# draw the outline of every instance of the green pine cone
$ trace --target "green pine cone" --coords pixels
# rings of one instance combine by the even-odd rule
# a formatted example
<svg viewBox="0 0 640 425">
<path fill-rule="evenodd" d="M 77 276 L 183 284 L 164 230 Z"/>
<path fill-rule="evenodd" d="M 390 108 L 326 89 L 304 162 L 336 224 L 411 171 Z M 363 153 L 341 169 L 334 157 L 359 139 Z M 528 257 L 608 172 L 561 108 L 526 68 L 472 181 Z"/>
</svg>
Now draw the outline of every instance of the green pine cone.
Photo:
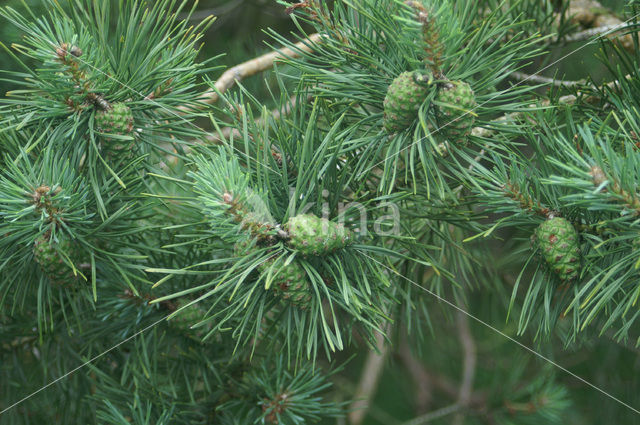
<svg viewBox="0 0 640 425">
<path fill-rule="evenodd" d="M 427 96 L 428 92 L 428 87 L 415 81 L 427 81 L 432 77 L 429 75 L 421 75 L 415 72 L 404 72 L 397 76 L 389 86 L 383 103 L 384 113 L 383 123 L 387 132 L 391 134 L 401 131 L 409 127 L 417 117 L 418 111 L 420 106 Z"/>
<path fill-rule="evenodd" d="M 271 286 L 280 297 L 303 309 L 308 307 L 312 297 L 311 292 L 311 285 L 306 272 L 299 262 L 294 259 L 287 266 L 281 265 L 278 270 L 273 270 L 274 275 Z M 276 258 L 271 257 L 259 266 L 261 273 L 266 274 Z"/>
<path fill-rule="evenodd" d="M 99 131 L 107 134 L 122 135 L 132 135 L 134 126 L 134 119 L 131 109 L 124 103 L 120 102 L 111 104 L 111 109 L 98 111 L 95 115 L 95 123 Z M 109 138 L 103 143 L 103 147 L 110 155 L 124 151 L 130 155 L 135 145 L 132 141 L 127 141 L 114 138 Z"/>
<path fill-rule="evenodd" d="M 454 143 L 459 144 L 466 144 L 467 138 L 471 132 L 475 121 L 475 114 L 473 111 L 477 105 L 474 93 L 469 84 L 463 81 L 450 81 L 447 86 L 439 90 L 435 100 L 438 110 L 440 121 L 440 126 L 445 136 Z"/>
<path fill-rule="evenodd" d="M 273 270 L 271 286 L 275 291 L 277 295 L 297 306 L 301 308 L 306 308 L 311 300 L 310 288 L 311 284 L 305 271 L 298 261 L 294 260 L 284 267 L 282 261 L 278 270 Z M 241 257 L 253 254 L 257 248 L 251 238 L 238 240 L 234 245 L 234 253 L 235 257 Z M 274 263 L 277 257 L 273 256 L 263 261 L 257 268 L 258 272 L 265 277 L 271 267 Z"/>
<path fill-rule="evenodd" d="M 62 286 L 70 286 L 78 282 L 79 276 L 74 274 L 73 270 L 67 263 L 64 258 L 60 253 L 61 252 L 76 264 L 77 260 L 81 255 L 77 246 L 70 240 L 64 239 L 59 242 L 51 241 L 48 235 L 43 235 L 36 240 L 33 249 L 35 260 L 39 265 L 44 274 L 48 277 L 52 284 Z"/>
<path fill-rule="evenodd" d="M 306 256 L 312 255 L 319 256 L 326 255 L 351 244 L 354 240 L 354 236 L 352 231 L 346 228 L 341 224 L 334 223 L 324 218 L 320 218 L 312 214 L 302 214 L 291 218 L 290 217 L 284 229 L 289 233 L 288 245 L 293 249 L 298 251 Z"/>
<path fill-rule="evenodd" d="M 538 227 L 535 233 L 535 242 L 548 266 L 556 273 L 561 280 L 567 282 L 575 280 L 578 276 L 580 264 L 580 254 L 577 231 L 569 221 L 560 217 L 556 217 L 547 220 Z"/>
</svg>

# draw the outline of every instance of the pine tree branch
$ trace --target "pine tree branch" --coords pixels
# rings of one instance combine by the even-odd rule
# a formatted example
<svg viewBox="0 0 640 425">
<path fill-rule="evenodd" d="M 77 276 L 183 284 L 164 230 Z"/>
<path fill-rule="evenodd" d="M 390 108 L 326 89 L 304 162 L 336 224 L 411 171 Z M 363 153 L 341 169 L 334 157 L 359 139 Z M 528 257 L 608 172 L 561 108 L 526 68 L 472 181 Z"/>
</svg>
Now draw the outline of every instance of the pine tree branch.
<svg viewBox="0 0 640 425">
<path fill-rule="evenodd" d="M 568 35 L 560 40 L 567 43 L 583 41 L 599 37 L 606 33 L 608 38 L 617 38 L 615 34 L 625 29 L 629 28 L 629 26 L 625 25 L 621 22 L 618 24 L 606 25 L 588 29 L 575 33 Z M 620 37 L 622 38 L 631 36 L 627 34 Z"/>
<path fill-rule="evenodd" d="M 516 71 L 516 72 L 511 73 L 509 77 L 519 81 L 526 81 L 538 84 L 549 84 L 558 87 L 573 87 L 586 84 L 586 82 L 582 80 L 580 81 L 575 81 L 559 80 L 554 78 L 546 77 L 536 74 L 528 74 L 521 72 Z"/>
<path fill-rule="evenodd" d="M 622 25 L 623 21 L 597 1 L 593 0 L 573 0 L 570 5 L 568 10 L 568 14 L 574 22 L 586 29 L 592 29 L 592 32 L 584 31 L 564 39 L 568 41 L 579 41 L 585 39 L 579 37 L 584 37 L 588 38 L 598 33 L 597 28 L 603 29 L 608 28 L 599 34 L 609 31 L 613 28 Z M 618 36 L 613 33 L 607 36 L 608 38 L 615 39 L 626 49 L 630 50 L 634 48 L 633 37 L 629 34 Z"/>
<path fill-rule="evenodd" d="M 409 372 L 416 381 L 421 380 L 427 381 L 433 388 L 441 392 L 452 399 L 459 399 L 459 388 L 456 384 L 446 377 L 429 370 L 417 359 L 412 355 L 409 349 L 405 352 L 402 344 L 399 350 L 395 351 L 394 356 L 404 363 Z M 475 392 L 470 395 L 468 402 L 467 407 L 472 407 L 477 410 L 483 410 L 486 406 L 486 396 L 479 392 Z"/>
<path fill-rule="evenodd" d="M 274 51 L 235 66 L 225 71 L 215 84 L 217 90 L 209 90 L 203 93 L 198 100 L 210 104 L 217 102 L 220 93 L 224 93 L 237 82 L 271 68 L 276 61 L 286 58 L 299 58 L 301 53 L 290 48 L 285 48 L 280 50 Z M 566 87 L 572 87 L 580 84 L 580 81 L 563 82 L 536 75 L 529 75 L 519 72 L 515 72 L 511 74 L 518 80 L 528 80 L 536 83 L 560 85 Z M 618 18 L 609 25 L 604 25 L 581 32 L 573 35 L 569 41 L 576 41 L 605 33 L 623 24 Z M 304 40 L 296 44 L 297 48 L 305 52 L 312 52 L 310 44 L 317 43 L 323 36 L 318 33 L 314 33 Z M 476 126 L 471 134 L 481 137 L 491 137 L 495 131 Z M 511 121 L 521 116 L 524 112 L 515 112 L 496 119 L 495 122 L 506 120 Z M 576 96 L 568 95 L 560 98 L 559 103 L 571 104 L 576 102 Z M 223 129 L 222 137 L 227 138 L 233 134 L 238 136 L 239 132 L 231 127 Z M 289 115 L 295 106 L 295 101 L 290 101 L 283 111 L 284 115 Z M 445 156 L 448 149 L 447 143 L 440 143 L 437 150 Z M 211 142 L 218 142 L 221 138 L 217 135 L 208 135 L 207 140 Z M 576 10 L 581 20 L 585 20 L 584 16 L 585 12 L 578 7 Z M 273 110 L 272 114 L 277 120 L 281 115 L 279 110 Z M 152 92 L 148 97 L 155 97 Z M 550 103 L 546 102 L 546 106 Z"/>
<path fill-rule="evenodd" d="M 492 123 L 503 125 L 519 120 L 525 117 L 525 114 L 529 112 L 525 110 L 506 114 L 493 120 Z M 485 128 L 486 127 L 474 127 L 472 131 L 472 135 L 479 137 L 489 138 L 495 134 L 497 130 Z M 577 95 L 569 95 L 561 96 L 557 101 L 557 105 L 574 105 L 581 93 L 579 91 Z M 538 105 L 530 105 L 532 109 L 551 106 L 551 100 L 544 100 Z M 603 88 L 614 89 L 619 85 L 619 81 L 615 80 L 604 85 Z M 596 101 L 596 97 L 590 96 L 583 99 L 586 103 L 592 103 Z M 631 79 L 632 75 L 627 75 L 625 79 Z"/>
<path fill-rule="evenodd" d="M 312 45 L 317 43 L 323 37 L 319 32 L 311 35 L 303 41 L 296 43 L 296 49 L 288 48 L 289 47 L 273 51 L 235 66 L 225 71 L 215 84 L 215 90 L 211 89 L 203 93 L 197 100 L 211 105 L 219 100 L 219 93 L 224 93 L 232 87 L 238 82 L 246 78 L 272 68 L 275 62 L 287 58 L 296 58 L 300 57 L 302 52 L 310 52 L 313 50 Z"/>
<path fill-rule="evenodd" d="M 198 100 L 209 104 L 216 103 L 219 98 L 219 93 L 223 93 L 230 89 L 237 82 L 271 68 L 276 61 L 286 58 L 300 58 L 300 52 L 290 48 L 284 48 L 266 54 L 237 65 L 225 71 L 215 84 L 216 90 L 209 90 L 203 93 Z M 599 25 L 568 37 L 565 41 L 579 41 L 608 32 L 624 23 L 613 15 L 593 12 L 595 7 L 598 11 L 605 10 L 600 4 L 594 1 L 588 0 L 572 6 L 569 11 L 579 23 L 584 26 L 607 22 L 607 24 Z M 579 81 L 566 82 L 535 75 L 531 76 L 518 72 L 513 72 L 514 78 L 543 84 L 548 83 L 568 87 L 579 85 Z M 317 43 L 322 37 L 320 33 L 315 33 L 295 45 L 297 49 L 306 52 L 312 52 L 310 44 Z M 493 131 L 477 127 L 473 129 L 473 134 L 482 137 L 489 137 L 493 135 Z M 227 139 L 233 132 L 236 136 L 240 133 L 230 127 L 224 129 L 222 136 Z M 574 103 L 576 99 L 570 95 L 560 98 L 561 103 Z M 440 153 L 446 154 L 448 147 L 446 143 L 440 143 L 438 149 Z M 295 105 L 295 101 L 289 103 L 283 112 L 288 115 Z M 211 142 L 217 142 L 221 139 L 216 135 L 208 135 L 207 140 Z M 522 113 L 505 114 L 505 118 L 515 118 Z M 273 111 L 272 115 L 277 119 L 281 116 L 280 112 Z M 147 97 L 154 98 L 154 92 Z M 411 7 L 415 2 L 407 2 Z M 630 43 L 625 41 L 624 46 Z M 627 33 L 626 37 L 631 37 Z M 503 120 L 500 118 L 495 121 Z"/>
<path fill-rule="evenodd" d="M 508 182 L 503 186 L 504 195 L 509 198 L 518 203 L 521 209 L 546 218 L 551 213 L 550 209 L 541 205 L 539 201 L 535 200 L 528 194 L 524 193 L 518 185 L 514 183 Z"/>
</svg>

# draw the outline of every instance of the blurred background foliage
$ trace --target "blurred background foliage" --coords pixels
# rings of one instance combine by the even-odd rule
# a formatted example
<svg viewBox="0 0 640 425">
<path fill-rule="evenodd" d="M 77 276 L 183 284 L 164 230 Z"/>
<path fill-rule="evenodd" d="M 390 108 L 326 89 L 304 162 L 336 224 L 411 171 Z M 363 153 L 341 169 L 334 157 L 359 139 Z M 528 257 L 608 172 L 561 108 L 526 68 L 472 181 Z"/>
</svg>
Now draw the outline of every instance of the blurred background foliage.
<svg viewBox="0 0 640 425">
<path fill-rule="evenodd" d="M 455 334 L 455 320 L 450 308 L 434 303 L 430 334 L 424 341 L 421 354 L 416 356 L 437 386 L 420 389 L 421 376 L 415 374 L 403 358 L 402 350 L 406 349 L 405 336 L 395 336 L 394 352 L 389 356 L 374 400 L 368 410 L 364 425 L 401 425 L 433 406 L 442 406 L 455 401 L 447 391 L 447 382 L 437 382 L 438 377 L 459 374 L 463 353 Z M 200 59 L 220 56 L 216 64 L 224 67 L 207 77 L 215 81 L 225 69 L 269 51 L 270 38 L 265 31 L 270 28 L 283 35 L 291 34 L 296 29 L 283 6 L 272 0 L 201 0 L 192 18 L 195 22 L 213 14 L 218 18 L 207 34 Z M 613 391 L 613 395 L 634 406 L 640 405 L 640 395 L 636 391 L 637 373 L 627 369 L 640 370 L 640 350 L 617 343 L 606 337 L 589 341 L 589 351 L 582 352 L 578 345 L 563 351 L 563 341 L 556 340 L 554 352 L 544 354 L 589 381 Z M 471 331 L 477 342 L 479 381 L 487 383 L 499 379 L 507 383 L 515 358 L 528 360 L 530 370 L 522 371 L 534 377 L 544 371 L 544 363 L 531 354 L 479 323 L 471 321 Z M 638 416 L 575 379 L 559 372 L 559 377 L 570 390 L 570 400 L 576 408 L 570 409 L 571 417 L 564 418 L 567 424 L 607 424 L 613 416 L 619 424 L 636 423 Z M 562 60 L 545 71 L 544 75 L 571 79 L 584 78 L 586 73 L 596 81 L 606 80 L 608 73 L 596 56 L 601 47 L 596 42 L 568 59 Z M 496 326 L 508 335 L 516 337 L 515 324 L 504 324 L 507 305 L 495 305 L 498 298 L 476 292 L 469 303 L 469 312 Z M 351 358 L 356 348 L 339 353 L 338 360 L 349 361 L 348 367 L 334 377 L 338 399 L 347 400 L 354 395 L 366 355 Z M 269 88 L 277 86 L 273 70 L 242 81 L 242 86 L 259 99 L 269 105 Z M 490 418 L 482 416 L 482 403 L 501 403 L 507 416 L 518 400 L 507 401 L 514 391 L 502 400 L 478 400 L 477 423 L 492 423 Z M 559 59 L 577 46 L 569 45 L 533 63 L 524 72 L 535 72 L 542 65 Z M 17 29 L 3 23 L 0 27 L 0 40 L 7 47 L 20 42 L 21 35 Z M 46 13 L 39 0 L 1 0 L 5 4 L 23 12 L 26 3 L 37 13 Z M 4 50 L 0 55 L 0 70 L 19 70 L 17 65 Z M 602 4 L 615 12 L 621 12 L 625 0 L 601 0 Z M 451 415 L 438 419 L 428 420 L 429 424 L 450 424 Z M 0 93 L 4 94 L 13 88 L 0 76 Z M 600 358 L 600 367 L 593 368 L 593 358 Z M 446 364 L 452 370 L 433 370 Z M 345 419 L 338 419 L 338 424 L 346 423 Z M 505 274 L 518 271 L 502 270 Z M 337 423 L 332 419 L 322 423 Z M 526 340 L 535 336 L 527 335 Z"/>
</svg>

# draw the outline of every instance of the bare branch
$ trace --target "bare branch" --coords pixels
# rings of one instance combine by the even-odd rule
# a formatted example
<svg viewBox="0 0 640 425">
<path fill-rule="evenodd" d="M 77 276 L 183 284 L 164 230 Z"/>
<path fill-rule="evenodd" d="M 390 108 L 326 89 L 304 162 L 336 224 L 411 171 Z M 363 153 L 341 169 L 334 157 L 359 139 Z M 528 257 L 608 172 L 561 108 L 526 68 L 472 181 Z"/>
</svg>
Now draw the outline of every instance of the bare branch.
<svg viewBox="0 0 640 425">
<path fill-rule="evenodd" d="M 373 399 L 378 386 L 378 382 L 384 368 L 384 363 L 388 353 L 389 348 L 385 341 L 384 334 L 376 333 L 376 346 L 377 350 L 371 350 L 368 354 L 354 398 L 349 415 L 349 420 L 351 425 L 360 425 L 363 421 L 366 415 L 368 406 Z M 391 327 L 387 326 L 387 330 Z"/>
<path fill-rule="evenodd" d="M 457 403 L 451 405 L 434 411 L 413 419 L 409 421 L 403 423 L 402 425 L 421 425 L 457 412 L 465 407 Z"/>
<path fill-rule="evenodd" d="M 514 72 L 510 74 L 510 77 L 519 81 L 527 81 L 532 83 L 541 84 L 548 84 L 553 85 L 557 87 L 573 87 L 586 84 L 586 81 L 574 81 L 560 80 L 535 74 L 528 74 L 521 72 Z"/>
<path fill-rule="evenodd" d="M 288 48 L 288 47 L 268 53 L 235 66 L 225 71 L 215 84 L 215 90 L 211 89 L 203 93 L 197 100 L 205 103 L 212 104 L 216 102 L 219 98 L 218 92 L 223 93 L 235 85 L 235 83 L 251 76 L 272 68 L 275 62 L 288 58 L 297 58 L 301 56 L 302 52 L 311 52 L 313 49 L 313 45 L 318 43 L 323 36 L 317 33 L 311 35 L 306 39 L 295 44 L 296 49 Z"/>
<path fill-rule="evenodd" d="M 475 378 L 477 361 L 476 352 L 476 345 L 470 330 L 468 316 L 461 312 L 457 312 L 456 323 L 458 332 L 458 336 L 464 353 L 463 360 L 463 374 L 459 392 L 458 405 L 467 407 L 471 404 L 473 388 L 473 383 Z M 454 418 L 452 425 L 462 425 L 465 417 L 459 413 Z"/>
<path fill-rule="evenodd" d="M 415 388 L 415 406 L 416 414 L 421 415 L 427 412 L 432 399 L 432 386 L 431 377 L 423 366 L 421 362 L 414 357 L 408 344 L 405 337 L 399 347 L 397 353 L 407 369 L 414 382 Z"/>
<path fill-rule="evenodd" d="M 573 42 L 584 41 L 592 38 L 596 38 L 604 34 L 611 33 L 606 36 L 610 37 L 614 37 L 616 33 L 621 31 L 630 27 L 629 25 L 619 24 L 617 25 L 606 25 L 598 27 L 588 29 L 572 34 L 566 36 L 562 40 L 566 42 Z"/>
<path fill-rule="evenodd" d="M 592 29 L 592 32 L 586 31 L 572 35 L 564 40 L 570 41 L 577 41 L 586 39 L 596 35 L 600 35 L 609 31 L 616 27 L 624 28 L 624 23 L 608 9 L 603 6 L 598 1 L 592 0 L 572 0 L 568 12 L 571 19 L 585 29 Z M 620 43 L 625 49 L 630 50 L 634 49 L 634 43 L 631 34 L 617 35 L 618 31 L 614 31 L 607 37 Z"/>
<path fill-rule="evenodd" d="M 522 111 L 514 112 L 506 114 L 493 120 L 492 123 L 502 125 L 523 119 L 525 114 L 530 111 L 524 110 Z M 483 137 L 487 138 L 493 136 L 497 130 L 480 127 L 474 127 L 471 134 L 478 137 Z M 578 98 L 576 95 L 566 95 L 559 98 L 557 103 L 564 105 L 571 105 L 575 103 Z M 547 107 L 551 106 L 550 100 L 545 100 L 538 105 L 530 105 L 531 110 L 542 107 Z M 619 81 L 615 80 L 604 85 L 603 88 L 614 89 L 619 85 Z M 585 101 L 589 102 L 593 102 L 596 98 L 586 98 Z M 624 78 L 631 79 L 631 75 L 628 75 Z"/>
</svg>

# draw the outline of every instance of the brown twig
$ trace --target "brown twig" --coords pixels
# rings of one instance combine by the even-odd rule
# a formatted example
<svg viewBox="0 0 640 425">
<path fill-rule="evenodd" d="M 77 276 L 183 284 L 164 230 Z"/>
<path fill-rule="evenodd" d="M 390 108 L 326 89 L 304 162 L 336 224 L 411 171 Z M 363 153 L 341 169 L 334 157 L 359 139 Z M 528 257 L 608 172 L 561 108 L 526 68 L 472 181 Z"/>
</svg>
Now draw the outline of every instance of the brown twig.
<svg viewBox="0 0 640 425">
<path fill-rule="evenodd" d="M 308 53 L 313 51 L 313 45 L 318 43 L 323 36 L 320 34 L 316 33 L 311 35 L 304 40 L 295 44 L 295 49 L 287 47 L 263 55 L 232 67 L 225 71 L 215 84 L 215 89 L 206 90 L 197 100 L 204 103 L 212 104 L 218 101 L 219 97 L 219 93 L 224 93 L 232 87 L 238 82 L 246 78 L 272 68 L 275 62 L 288 58 L 298 58 L 304 53 Z"/>
<path fill-rule="evenodd" d="M 403 423 L 402 425 L 422 425 L 432 421 L 449 415 L 458 412 L 465 407 L 457 403 L 452 404 L 452 405 L 433 411 L 411 420 Z"/>
<path fill-rule="evenodd" d="M 509 77 L 519 81 L 526 82 L 524 81 L 539 84 L 549 84 L 558 87 L 573 87 L 587 84 L 585 81 L 574 81 L 560 80 L 535 74 L 528 74 L 521 72 L 515 72 L 511 73 Z"/>
<path fill-rule="evenodd" d="M 615 39 L 617 34 L 630 27 L 621 22 L 620 24 L 607 25 L 590 28 L 565 36 L 562 40 L 565 42 L 575 42 L 584 41 L 595 37 L 596 38 L 606 34 L 609 39 Z M 630 37 L 629 33 L 621 36 L 623 40 L 627 37 Z M 625 41 L 622 45 L 626 45 Z"/>
<path fill-rule="evenodd" d="M 394 354 L 398 359 L 404 363 L 411 376 L 416 380 L 416 384 L 420 381 L 427 382 L 430 389 L 433 387 L 452 399 L 459 400 L 453 404 L 447 407 L 426 413 L 402 424 L 403 425 L 417 425 L 426 423 L 446 415 L 455 413 L 463 409 L 467 409 L 471 408 L 475 411 L 482 411 L 486 410 L 486 396 L 480 392 L 472 392 L 472 378 L 465 378 L 465 376 L 473 376 L 468 372 L 463 372 L 463 385 L 469 389 L 465 394 L 466 404 L 460 404 L 461 387 L 459 387 L 446 377 L 429 370 L 418 360 L 412 355 L 408 347 L 405 342 Z M 475 362 L 475 345 L 471 339 L 471 345 L 467 345 L 466 353 L 473 353 L 474 361 Z M 475 363 L 471 365 L 471 360 L 466 358 L 467 367 L 465 371 L 473 371 L 475 368 Z"/>
</svg>

